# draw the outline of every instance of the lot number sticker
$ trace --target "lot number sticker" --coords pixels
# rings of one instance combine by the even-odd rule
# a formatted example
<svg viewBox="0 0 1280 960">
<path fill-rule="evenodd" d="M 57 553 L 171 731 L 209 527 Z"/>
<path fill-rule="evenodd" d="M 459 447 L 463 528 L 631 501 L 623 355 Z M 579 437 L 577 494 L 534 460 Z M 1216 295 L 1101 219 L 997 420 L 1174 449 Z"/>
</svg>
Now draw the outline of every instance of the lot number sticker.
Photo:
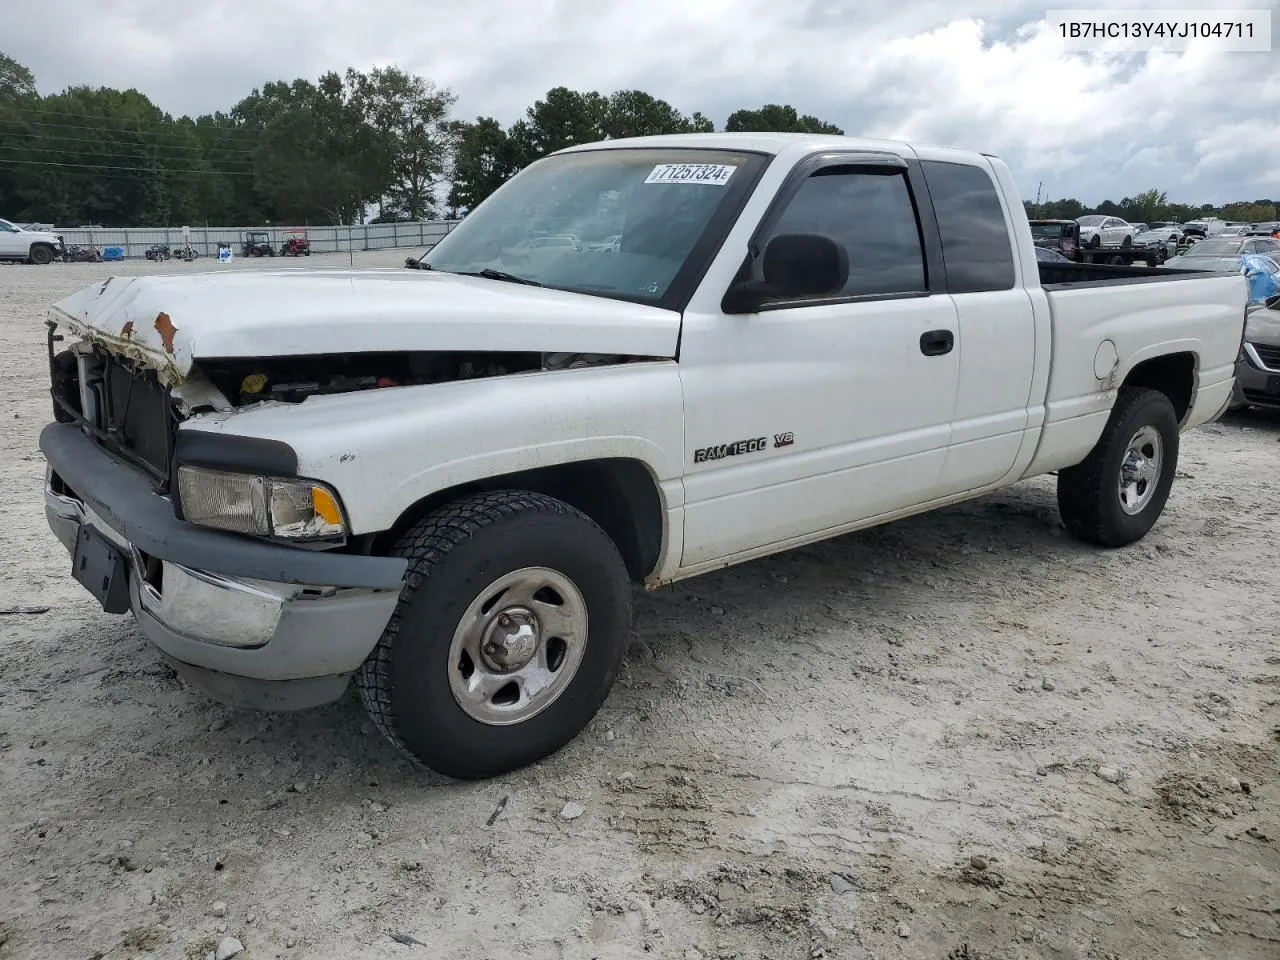
<svg viewBox="0 0 1280 960">
<path fill-rule="evenodd" d="M 725 185 L 736 170 L 736 166 L 725 164 L 658 164 L 645 179 L 645 184 L 668 184 L 673 183 L 719 185 Z"/>
</svg>

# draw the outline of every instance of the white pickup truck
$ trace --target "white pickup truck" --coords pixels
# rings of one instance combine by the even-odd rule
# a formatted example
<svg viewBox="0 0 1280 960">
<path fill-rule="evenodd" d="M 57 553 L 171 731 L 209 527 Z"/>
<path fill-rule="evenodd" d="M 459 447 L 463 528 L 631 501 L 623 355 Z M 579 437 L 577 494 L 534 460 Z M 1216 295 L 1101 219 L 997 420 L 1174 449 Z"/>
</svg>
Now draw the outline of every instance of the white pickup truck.
<svg viewBox="0 0 1280 960">
<path fill-rule="evenodd" d="M 4 219 L 0 219 L 0 260 L 19 261 L 39 265 L 46 265 L 67 252 L 62 235 L 45 231 L 34 231 L 20 227 Z"/>
<path fill-rule="evenodd" d="M 1161 269 L 1039 264 L 1016 185 L 1001 160 L 948 148 L 827 136 L 706 133 L 575 146 L 531 165 L 482 204 L 411 269 L 254 271 L 106 280 L 54 306 L 48 344 L 56 421 L 43 430 L 49 524 L 74 557 L 73 574 L 110 612 L 129 613 L 183 675 L 218 699 L 258 709 L 298 708 L 338 699 L 352 679 L 377 726 L 409 757 L 456 778 L 493 776 L 547 756 L 574 737 L 604 702 L 624 657 L 634 582 L 651 587 L 989 493 L 1025 478 L 1057 471 L 1059 509 L 1070 532 L 1112 548 L 1143 538 L 1160 514 L 1174 480 L 1180 432 L 1217 418 L 1230 401 L 1247 306 L 1243 277 Z M 536 244 L 539 236 L 576 237 L 574 244 Z"/>
</svg>

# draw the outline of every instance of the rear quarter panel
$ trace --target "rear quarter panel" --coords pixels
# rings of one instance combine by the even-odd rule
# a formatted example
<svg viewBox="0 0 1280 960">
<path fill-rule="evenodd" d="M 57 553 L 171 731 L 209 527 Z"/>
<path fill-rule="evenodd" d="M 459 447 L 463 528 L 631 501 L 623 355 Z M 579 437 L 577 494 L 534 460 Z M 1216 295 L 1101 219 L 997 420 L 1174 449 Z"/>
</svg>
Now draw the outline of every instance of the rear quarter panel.
<svg viewBox="0 0 1280 960">
<path fill-rule="evenodd" d="M 1184 430 L 1216 416 L 1230 391 L 1242 337 L 1247 294 L 1243 276 L 1218 275 L 1173 280 L 1096 282 L 1046 287 L 1052 326 L 1052 355 L 1046 399 L 1045 432 L 1027 475 L 1076 464 L 1088 454 L 1104 427 L 1120 386 L 1135 366 L 1159 356 L 1186 353 L 1193 357 L 1195 381 L 1191 408 L 1183 421 Z"/>
</svg>

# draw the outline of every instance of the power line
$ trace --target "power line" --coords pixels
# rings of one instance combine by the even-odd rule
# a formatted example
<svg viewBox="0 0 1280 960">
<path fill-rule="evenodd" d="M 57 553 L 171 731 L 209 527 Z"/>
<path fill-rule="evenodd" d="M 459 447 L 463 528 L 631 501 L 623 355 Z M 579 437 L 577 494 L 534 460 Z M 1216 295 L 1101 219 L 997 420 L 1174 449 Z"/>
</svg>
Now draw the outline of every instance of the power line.
<svg viewBox="0 0 1280 960">
<path fill-rule="evenodd" d="M 200 136 L 245 142 L 245 138 L 261 137 L 262 130 L 255 130 L 180 124 L 176 121 L 145 121 L 134 118 L 115 118 L 97 117 L 92 119 L 117 121 L 122 124 L 129 124 L 133 126 L 96 126 L 89 124 L 34 120 L 20 116 L 0 119 L 4 123 L 75 130 L 80 132 L 131 133 L 159 136 L 174 136 L 189 133 Z"/>
<path fill-rule="evenodd" d="M 27 106 L 20 103 L 14 103 L 13 109 L 26 112 L 86 119 L 102 119 L 109 120 L 130 118 L 106 116 L 100 113 L 60 110 L 41 104 L 34 106 Z M 206 118 L 212 119 L 215 114 L 206 114 L 193 117 L 187 114 L 181 114 L 176 117 L 161 111 L 159 117 L 160 122 L 178 122 L 186 120 L 194 124 L 200 119 Z M 230 112 L 222 113 L 222 117 L 230 119 Z M 113 106 L 125 106 L 122 104 L 113 104 Z M 135 106 L 142 107 L 141 103 Z"/>
<path fill-rule="evenodd" d="M 41 146 L 37 144 L 24 144 L 18 145 L 0 144 L 0 150 L 19 151 L 23 153 L 49 153 L 59 156 L 88 157 L 92 159 L 116 157 L 137 160 L 152 160 L 162 163 L 199 163 L 205 157 L 195 156 L 165 156 L 161 154 L 110 149 L 92 150 L 54 146 Z M 249 167 L 254 165 L 253 160 L 240 160 L 229 158 L 220 158 L 219 163 Z M 206 158 L 212 161 L 216 158 Z"/>
<path fill-rule="evenodd" d="M 230 154 L 252 155 L 257 152 L 255 148 L 244 148 L 237 146 L 229 146 L 180 143 L 159 143 L 149 144 L 142 142 L 134 142 L 126 145 L 145 147 L 152 146 L 160 149 L 215 152 Z M 4 137 L 24 137 L 39 141 L 71 142 L 101 144 L 108 142 L 102 138 L 86 137 L 74 137 L 62 134 L 25 131 L 4 131 Z M 134 134 L 140 137 L 151 134 L 139 131 L 115 131 L 119 133 Z M 7 122 L 0 118 L 0 123 Z"/>
<path fill-rule="evenodd" d="M 240 172 L 225 170 L 159 169 L 151 167 L 72 163 L 37 160 L 25 160 L 0 157 L 0 164 L 9 164 L 32 165 L 63 168 L 77 168 L 93 171 L 117 171 L 149 174 L 154 176 L 191 175 L 202 177 L 219 176 L 252 178 L 256 175 L 251 172 Z"/>
</svg>

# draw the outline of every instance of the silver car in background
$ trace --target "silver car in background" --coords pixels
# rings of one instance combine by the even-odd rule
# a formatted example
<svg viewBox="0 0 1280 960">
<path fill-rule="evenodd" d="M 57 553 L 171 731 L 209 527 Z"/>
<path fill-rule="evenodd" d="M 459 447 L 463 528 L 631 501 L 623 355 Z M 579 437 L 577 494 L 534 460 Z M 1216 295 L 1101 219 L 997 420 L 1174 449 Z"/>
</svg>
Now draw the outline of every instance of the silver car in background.
<svg viewBox="0 0 1280 960">
<path fill-rule="evenodd" d="M 1121 218 L 1101 215 L 1089 215 L 1075 218 L 1080 226 L 1080 242 L 1082 247 L 1095 249 L 1101 246 L 1119 245 L 1127 247 L 1133 243 L 1134 231 L 1129 223 Z"/>
</svg>

